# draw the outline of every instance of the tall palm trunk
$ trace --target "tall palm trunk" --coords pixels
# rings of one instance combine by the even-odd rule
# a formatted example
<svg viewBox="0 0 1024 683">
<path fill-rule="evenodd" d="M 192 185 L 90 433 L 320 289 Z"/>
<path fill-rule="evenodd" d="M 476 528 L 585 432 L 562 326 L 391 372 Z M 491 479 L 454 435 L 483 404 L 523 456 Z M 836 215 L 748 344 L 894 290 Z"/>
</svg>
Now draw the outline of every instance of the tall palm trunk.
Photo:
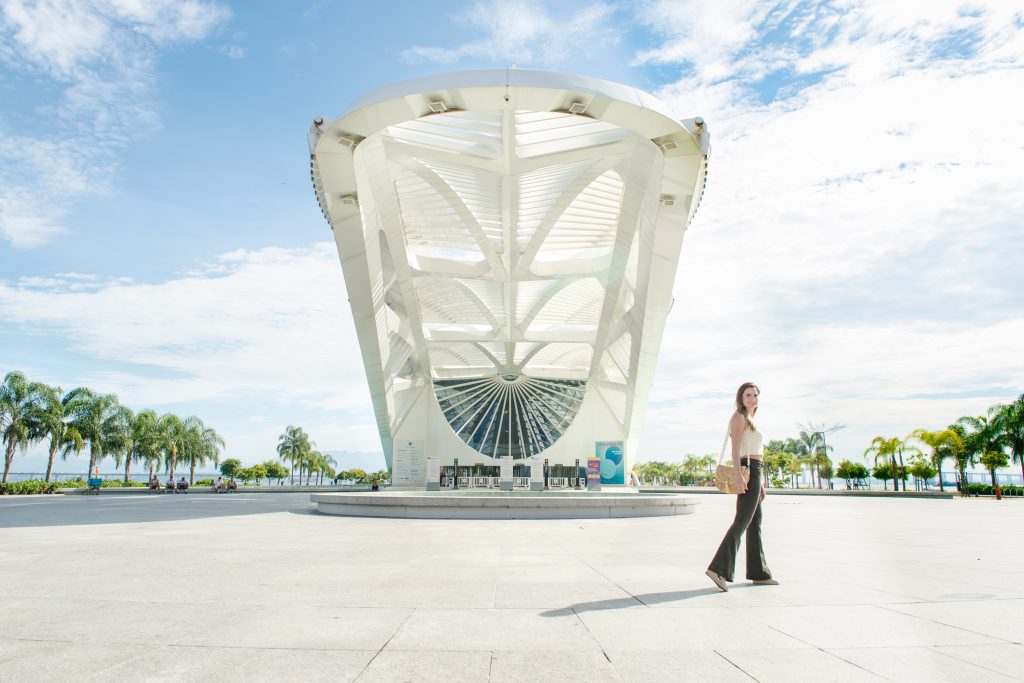
<svg viewBox="0 0 1024 683">
<path fill-rule="evenodd" d="M 57 443 L 53 441 L 50 448 L 48 464 L 45 481 L 48 483 L 51 481 L 53 466 L 57 449 Z"/>
<path fill-rule="evenodd" d="M 900 468 L 899 472 L 903 485 L 903 490 L 906 491 L 906 481 L 905 474 L 904 463 L 902 455 L 902 448 L 899 449 Z"/>
<path fill-rule="evenodd" d="M 194 459 L 190 463 L 190 486 L 194 483 L 195 471 L 196 463 Z"/>
<path fill-rule="evenodd" d="M 940 488 L 940 492 L 944 492 L 943 484 L 942 471 L 942 458 L 938 458 L 937 454 L 933 456 L 933 460 L 936 462 L 938 478 Z"/>
<path fill-rule="evenodd" d="M 295 464 L 293 459 L 290 464 L 291 465 L 290 478 L 290 485 L 294 487 L 294 476 Z"/>
<path fill-rule="evenodd" d="M 124 482 L 126 483 L 130 481 L 130 476 L 131 458 L 130 454 L 126 454 L 125 471 Z"/>
<path fill-rule="evenodd" d="M 13 459 L 15 448 L 14 435 L 12 433 L 6 444 L 5 463 L 2 481 L 7 483 L 10 469 Z"/>
<path fill-rule="evenodd" d="M 92 477 L 95 466 L 97 461 L 97 457 L 95 445 L 90 444 L 90 460 L 87 474 L 87 478 Z"/>
</svg>

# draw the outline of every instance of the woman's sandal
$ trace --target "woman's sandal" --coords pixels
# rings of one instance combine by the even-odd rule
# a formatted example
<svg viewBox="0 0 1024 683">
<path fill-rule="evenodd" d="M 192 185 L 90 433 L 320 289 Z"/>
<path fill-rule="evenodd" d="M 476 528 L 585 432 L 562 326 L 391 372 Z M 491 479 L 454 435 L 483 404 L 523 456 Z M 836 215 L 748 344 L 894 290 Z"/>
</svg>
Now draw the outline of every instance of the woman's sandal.
<svg viewBox="0 0 1024 683">
<path fill-rule="evenodd" d="M 728 586 L 726 580 L 720 575 L 708 569 L 705 573 L 716 585 L 720 590 L 724 592 L 728 591 Z"/>
</svg>

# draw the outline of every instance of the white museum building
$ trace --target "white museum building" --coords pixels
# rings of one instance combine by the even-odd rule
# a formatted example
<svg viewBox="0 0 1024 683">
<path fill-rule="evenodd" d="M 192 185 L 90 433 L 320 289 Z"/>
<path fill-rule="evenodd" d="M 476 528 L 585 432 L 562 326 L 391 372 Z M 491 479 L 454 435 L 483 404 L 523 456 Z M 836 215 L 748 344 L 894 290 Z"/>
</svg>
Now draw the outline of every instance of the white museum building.
<svg viewBox="0 0 1024 683">
<path fill-rule="evenodd" d="M 312 179 L 319 204 L 334 233 L 385 457 L 395 484 L 423 485 L 430 457 L 445 467 L 496 466 L 505 457 L 518 464 L 572 465 L 599 456 L 602 484 L 628 482 L 667 316 L 684 233 L 699 204 L 707 168 L 710 135 L 702 118 L 677 119 L 664 103 L 643 91 L 611 82 L 556 73 L 511 69 L 439 74 L 383 87 L 362 97 L 337 119 L 315 118 L 309 132 Z"/>
</svg>

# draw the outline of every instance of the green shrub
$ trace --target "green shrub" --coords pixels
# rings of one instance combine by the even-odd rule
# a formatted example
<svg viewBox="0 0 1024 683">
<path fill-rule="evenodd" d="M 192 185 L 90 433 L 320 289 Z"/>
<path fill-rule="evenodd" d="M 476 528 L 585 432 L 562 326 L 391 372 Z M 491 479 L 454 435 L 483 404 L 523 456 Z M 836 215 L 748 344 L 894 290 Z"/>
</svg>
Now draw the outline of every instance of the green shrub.
<svg viewBox="0 0 1024 683">
<path fill-rule="evenodd" d="M 101 486 L 105 488 L 122 488 L 143 487 L 147 486 L 148 483 L 131 480 L 126 482 L 119 479 L 107 479 L 102 482 Z"/>
<path fill-rule="evenodd" d="M 58 485 L 53 482 L 47 482 L 40 480 L 25 480 L 27 481 L 9 482 L 0 483 L 0 495 L 20 495 L 43 494 L 51 494 L 56 492 Z"/>
<path fill-rule="evenodd" d="M 993 495 L 993 490 L 991 484 L 977 483 L 970 483 L 967 488 L 969 495 Z"/>
<path fill-rule="evenodd" d="M 215 481 L 211 478 L 204 478 L 196 481 L 194 485 L 197 486 L 212 486 Z"/>
<path fill-rule="evenodd" d="M 58 482 L 58 488 L 84 488 L 87 486 L 87 482 L 83 478 L 78 478 L 65 481 Z"/>
</svg>

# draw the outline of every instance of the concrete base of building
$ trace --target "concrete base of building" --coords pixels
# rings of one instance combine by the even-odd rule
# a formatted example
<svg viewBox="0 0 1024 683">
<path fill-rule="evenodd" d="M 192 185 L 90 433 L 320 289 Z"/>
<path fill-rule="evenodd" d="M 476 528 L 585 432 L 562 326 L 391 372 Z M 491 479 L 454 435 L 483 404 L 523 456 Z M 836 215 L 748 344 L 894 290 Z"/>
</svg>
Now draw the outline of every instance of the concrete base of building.
<svg viewBox="0 0 1024 683">
<path fill-rule="evenodd" d="M 415 519 L 583 519 L 667 516 L 690 514 L 695 510 L 696 500 L 685 496 L 670 494 L 646 495 L 566 491 L 557 493 L 507 492 L 422 492 L 418 493 L 389 491 L 372 494 L 354 493 L 332 493 L 314 494 L 310 497 L 319 513 L 346 516 L 404 518 Z"/>
</svg>

